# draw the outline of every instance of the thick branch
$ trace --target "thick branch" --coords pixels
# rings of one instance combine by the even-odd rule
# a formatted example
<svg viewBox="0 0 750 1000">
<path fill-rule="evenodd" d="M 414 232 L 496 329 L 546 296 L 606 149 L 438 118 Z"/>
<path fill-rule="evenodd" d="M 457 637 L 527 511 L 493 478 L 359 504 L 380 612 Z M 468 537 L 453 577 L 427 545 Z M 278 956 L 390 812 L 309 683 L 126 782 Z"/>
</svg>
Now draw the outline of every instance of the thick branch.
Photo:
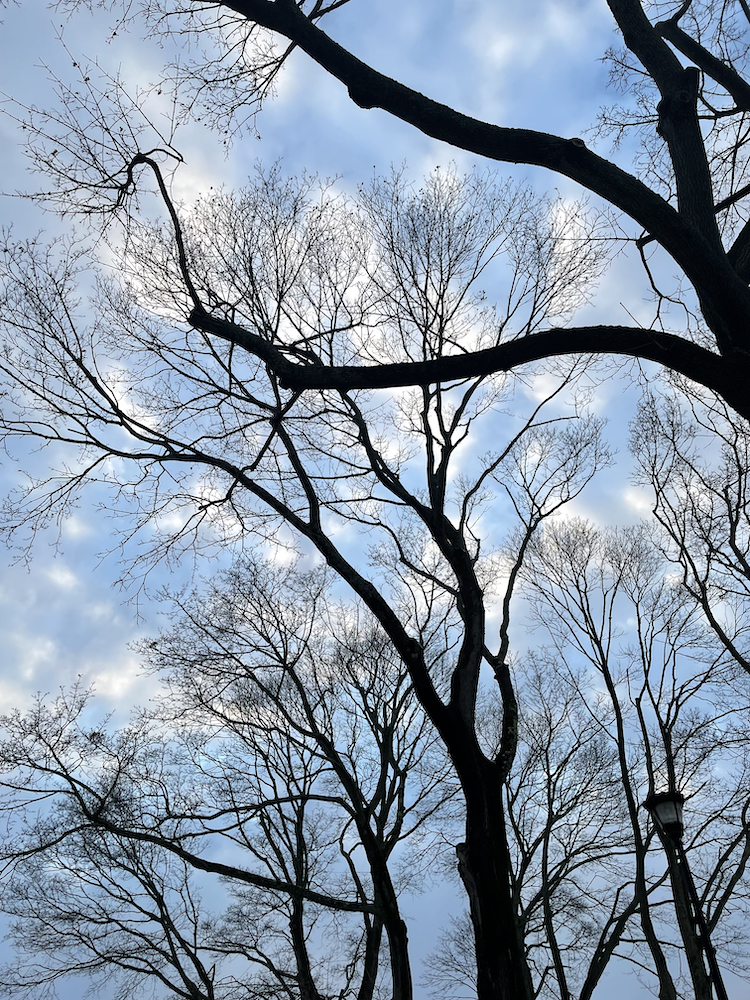
<svg viewBox="0 0 750 1000">
<path fill-rule="evenodd" d="M 455 381 L 489 375 L 550 357 L 575 354 L 622 355 L 656 362 L 714 391 L 739 413 L 750 420 L 750 399 L 747 394 L 750 360 L 744 353 L 723 357 L 677 335 L 634 327 L 604 326 L 557 328 L 509 341 L 489 349 L 420 362 L 402 362 L 368 366 L 344 366 L 302 365 L 291 362 L 280 349 L 268 341 L 236 325 L 195 310 L 189 319 L 196 328 L 236 344 L 267 363 L 285 387 L 297 390 L 336 390 L 344 392 L 359 389 L 375 389 Z"/>
<path fill-rule="evenodd" d="M 750 111 L 750 85 L 728 64 L 711 53 L 697 41 L 680 28 L 673 18 L 656 24 L 655 29 L 707 75 L 722 87 L 733 99 L 739 110 Z"/>
<path fill-rule="evenodd" d="M 193 868 L 220 875 L 231 880 L 238 881 L 263 889 L 285 893 L 292 897 L 304 899 L 330 909 L 347 912 L 376 912 L 375 905 L 364 901 L 359 902 L 340 899 L 308 888 L 257 874 L 197 855 L 186 850 L 173 840 L 144 830 L 135 830 L 123 827 L 107 819 L 99 813 L 87 811 L 87 819 L 96 827 L 102 828 L 117 836 L 125 839 L 153 844 L 175 855 Z"/>
<path fill-rule="evenodd" d="M 750 283 L 750 220 L 743 225 L 727 255 L 729 260 L 735 270 L 742 280 Z"/>
<path fill-rule="evenodd" d="M 364 109 L 379 108 L 418 128 L 422 132 L 449 144 L 497 161 L 538 165 L 569 177 L 621 209 L 655 237 L 690 273 L 691 269 L 685 261 L 686 251 L 692 257 L 693 253 L 685 244 L 685 240 L 698 239 L 704 257 L 709 248 L 702 235 L 686 225 L 671 205 L 638 179 L 590 150 L 577 138 L 573 140 L 534 130 L 503 127 L 487 123 L 456 111 L 378 72 L 338 44 L 310 21 L 294 3 L 283 0 L 229 0 L 222 4 L 249 19 L 292 40 L 323 68 L 346 86 L 353 101 Z M 695 257 L 695 269 L 699 266 L 700 251 Z M 667 53 L 669 48 L 656 36 Z"/>
<path fill-rule="evenodd" d="M 716 252 L 722 244 L 714 215 L 712 181 L 697 113 L 699 75 L 695 67 L 684 67 L 647 17 L 639 0 L 608 0 L 609 7 L 622 33 L 626 46 L 641 62 L 658 87 L 661 97 L 658 107 L 659 121 L 657 131 L 668 144 L 676 183 L 679 212 L 700 231 Z"/>
</svg>

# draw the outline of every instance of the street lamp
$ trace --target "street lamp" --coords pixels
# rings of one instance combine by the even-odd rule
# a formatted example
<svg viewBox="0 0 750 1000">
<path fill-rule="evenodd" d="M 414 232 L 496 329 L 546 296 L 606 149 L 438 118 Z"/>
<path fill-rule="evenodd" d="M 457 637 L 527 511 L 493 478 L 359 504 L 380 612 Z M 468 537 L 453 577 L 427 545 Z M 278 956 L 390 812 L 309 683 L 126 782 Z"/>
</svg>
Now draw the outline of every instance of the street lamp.
<svg viewBox="0 0 750 1000">
<path fill-rule="evenodd" d="M 683 834 L 683 813 L 684 797 L 680 792 L 671 792 L 651 793 L 645 801 L 644 806 L 650 814 L 658 828 L 664 832 L 675 845 L 681 843 Z"/>
<path fill-rule="evenodd" d="M 693 921 L 699 932 L 701 942 L 709 967 L 709 974 L 718 1000 L 728 1000 L 727 994 L 710 937 L 708 927 L 697 891 L 683 846 L 683 814 L 684 796 L 676 791 L 649 794 L 643 805 L 652 818 L 663 843 L 671 845 L 675 849 L 680 873 L 693 913 Z"/>
</svg>

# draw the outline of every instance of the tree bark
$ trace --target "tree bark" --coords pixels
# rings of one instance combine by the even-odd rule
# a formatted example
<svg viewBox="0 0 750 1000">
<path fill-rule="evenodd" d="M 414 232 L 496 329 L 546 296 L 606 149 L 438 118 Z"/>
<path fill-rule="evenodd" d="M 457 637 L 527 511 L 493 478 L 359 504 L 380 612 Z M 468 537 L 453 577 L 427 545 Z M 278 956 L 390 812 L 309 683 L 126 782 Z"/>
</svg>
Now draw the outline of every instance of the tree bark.
<svg viewBox="0 0 750 1000">
<path fill-rule="evenodd" d="M 525 952 L 512 881 L 512 867 L 508 848 L 501 780 L 498 767 L 485 759 L 475 761 L 476 772 L 464 785 L 467 813 L 465 842 L 457 846 L 458 868 L 469 899 L 471 917 L 474 929 L 477 964 L 477 988 L 479 1000 L 534 1000 L 534 990 Z"/>
</svg>

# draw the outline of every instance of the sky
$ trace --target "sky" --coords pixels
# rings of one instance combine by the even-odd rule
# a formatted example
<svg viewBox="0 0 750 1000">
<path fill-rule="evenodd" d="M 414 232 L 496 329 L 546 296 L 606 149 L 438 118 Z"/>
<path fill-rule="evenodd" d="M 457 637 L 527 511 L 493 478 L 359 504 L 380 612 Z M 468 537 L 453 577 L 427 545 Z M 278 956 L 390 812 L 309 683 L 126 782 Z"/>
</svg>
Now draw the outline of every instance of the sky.
<svg viewBox="0 0 750 1000">
<path fill-rule="evenodd" d="M 526 4 L 502 0 L 382 0 L 376 5 L 354 0 L 325 23 L 333 36 L 379 70 L 458 110 L 502 125 L 530 127 L 568 137 L 587 135 L 601 105 L 614 101 L 601 57 L 616 40 L 605 0 L 540 0 Z M 131 642 L 159 628 L 159 603 L 118 589 L 118 558 L 101 556 L 111 545 L 111 526 L 90 496 L 58 532 L 51 530 L 36 540 L 29 561 L 16 551 L 0 549 L 0 707 L 24 707 L 36 692 L 52 692 L 77 681 L 95 686 L 103 712 L 115 709 L 124 722 L 128 705 L 145 703 L 153 691 L 153 681 L 143 676 Z M 186 161 L 179 175 L 179 195 L 185 199 L 216 184 L 240 185 L 258 160 L 267 167 L 279 159 L 287 173 L 312 172 L 337 179 L 342 189 L 354 191 L 359 182 L 404 163 L 413 178 L 454 161 L 460 170 L 469 170 L 477 159 L 426 137 L 381 111 L 357 109 L 337 82 L 299 53 L 282 72 L 276 96 L 257 118 L 257 134 L 236 142 L 226 158 L 213 132 L 196 124 L 186 128 L 177 141 Z M 49 105 L 53 101 L 45 63 L 64 76 L 71 62 L 56 36 L 61 32 L 69 52 L 80 61 L 95 59 L 135 84 L 154 79 L 161 59 L 157 47 L 126 31 L 110 39 L 107 12 L 82 13 L 68 21 L 38 0 L 5 9 L 0 30 L 0 102 L 9 111 L 8 94 L 25 104 Z M 635 398 L 619 380 L 599 385 L 591 405 L 610 420 L 607 438 L 619 452 L 618 465 L 577 502 L 576 512 L 600 521 L 632 522 L 648 511 L 648 498 L 628 481 L 627 424 Z M 11 194 L 34 187 L 35 179 L 27 175 L 14 121 L 0 115 L 0 218 L 20 235 L 59 228 L 59 221 Z M 646 285 L 638 263 L 623 254 L 601 282 L 594 302 L 580 318 L 594 323 L 627 322 L 629 313 L 646 321 L 651 317 Z M 500 165 L 502 174 L 532 181 L 536 189 L 574 198 L 581 195 L 573 183 L 540 170 Z M 417 954 L 428 949 L 435 932 L 424 915 L 442 904 L 433 897 L 413 903 L 413 940 Z M 5 460 L 0 466 L 0 493 L 5 494 L 19 479 L 15 464 Z M 635 980 L 613 977 L 613 997 L 640 996 Z M 47 456 L 28 454 L 20 464 L 36 470 Z M 626 145 L 616 154 L 623 166 L 629 166 L 632 152 Z M 747 987 L 737 987 L 733 1000 L 750 997 Z M 186 565 L 173 579 L 188 580 L 192 569 Z"/>
</svg>

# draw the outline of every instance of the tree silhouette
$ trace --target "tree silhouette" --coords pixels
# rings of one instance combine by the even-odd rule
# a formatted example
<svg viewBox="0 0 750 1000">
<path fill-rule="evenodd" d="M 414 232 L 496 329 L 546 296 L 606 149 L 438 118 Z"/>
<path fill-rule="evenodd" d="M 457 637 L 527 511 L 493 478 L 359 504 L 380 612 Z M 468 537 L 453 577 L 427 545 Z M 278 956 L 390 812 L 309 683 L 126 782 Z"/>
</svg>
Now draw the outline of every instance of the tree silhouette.
<svg viewBox="0 0 750 1000">
<path fill-rule="evenodd" d="M 145 11 L 152 30 L 216 42 L 207 61 L 187 66 L 185 82 L 230 120 L 233 112 L 259 106 L 288 58 L 300 50 L 345 86 L 352 101 L 362 109 L 381 109 L 448 145 L 493 161 L 540 166 L 573 180 L 639 225 L 638 247 L 655 242 L 669 255 L 696 295 L 702 319 L 697 333 L 676 334 L 656 324 L 648 329 L 632 326 L 548 328 L 523 337 L 509 337 L 485 351 L 449 351 L 433 359 L 375 359 L 375 364 L 336 364 L 322 357 L 292 358 L 264 342 L 257 330 L 217 317 L 207 302 L 194 298 L 189 320 L 198 329 L 228 340 L 269 364 L 286 387 L 344 390 L 422 384 L 508 371 L 528 362 L 563 355 L 616 354 L 651 360 L 714 391 L 741 415 L 750 416 L 747 400 L 750 240 L 743 204 L 748 192 L 743 122 L 750 108 L 750 86 L 746 78 L 748 14 L 743 4 L 685 2 L 678 6 L 658 3 L 647 7 L 638 0 L 610 0 L 608 5 L 625 50 L 609 53 L 615 75 L 639 98 L 638 109 L 624 117 L 615 110 L 603 113 L 603 129 L 621 131 L 635 124 L 644 132 L 648 166 L 643 180 L 588 148 L 584 140 L 487 123 L 449 108 L 380 73 L 333 40 L 320 24 L 325 16 L 335 23 L 335 11 L 345 4 L 283 0 L 246 0 L 234 3 L 169 5 L 149 4 Z M 284 39 L 282 51 L 273 50 L 273 38 Z M 124 19 L 141 17 L 124 6 Z"/>
<path fill-rule="evenodd" d="M 456 849 L 474 932 L 479 1000 L 532 1000 L 536 987 L 514 871 L 514 834 L 508 796 L 522 728 L 511 651 L 511 605 L 528 565 L 542 573 L 544 525 L 611 460 L 577 379 L 598 353 L 651 360 L 718 395 L 736 414 L 737 441 L 725 433 L 727 447 L 742 463 L 748 418 L 749 223 L 745 220 L 748 9 L 741 5 L 684 3 L 677 10 L 620 0 L 608 4 L 626 49 L 609 54 L 614 73 L 639 99 L 635 120 L 609 108 L 600 127 L 618 132 L 635 124 L 645 136 L 642 179 L 595 153 L 583 141 L 473 120 L 382 75 L 337 44 L 319 25 L 343 3 L 249 0 L 243 3 L 123 6 L 123 18 L 145 17 L 149 29 L 210 44 L 205 65 L 188 64 L 183 80 L 228 115 L 261 102 L 287 59 L 302 51 L 344 84 L 358 107 L 383 109 L 446 143 L 493 160 L 541 166 L 572 179 L 605 203 L 605 210 L 548 201 L 487 175 L 437 171 L 418 188 L 399 174 L 376 180 L 349 199 L 312 180 L 288 181 L 276 167 L 236 196 L 214 191 L 189 210 L 172 199 L 169 174 L 181 162 L 171 134 L 160 134 L 119 80 L 92 80 L 84 69 L 53 112 L 28 109 L 25 122 L 33 163 L 49 176 L 48 205 L 87 216 L 107 244 L 107 272 L 97 279 L 89 312 L 81 306 L 82 271 L 101 249 L 67 240 L 52 248 L 9 240 L 3 252 L 3 432 L 8 445 L 17 437 L 55 446 L 67 456 L 47 479 L 32 482 L 6 509 L 6 528 L 33 531 L 68 513 L 90 481 L 109 488 L 113 511 L 146 538 L 134 571 L 144 573 L 154 561 L 228 542 L 314 550 L 373 616 L 409 676 L 410 686 L 451 761 L 465 804 L 465 835 Z M 670 423 L 651 414 L 644 476 L 659 468 L 666 450 L 679 456 L 658 502 L 669 545 L 707 543 L 689 559 L 678 553 L 686 591 L 708 619 L 723 656 L 745 671 L 742 613 L 733 620 L 721 605 L 725 579 L 739 605 L 744 604 L 744 471 L 723 493 L 708 474 L 686 479 L 679 467 L 690 449 L 653 440 Z M 652 328 L 565 326 L 611 260 L 616 233 L 610 209 L 616 209 L 639 228 L 629 236 L 642 254 L 655 243 L 670 256 L 684 281 L 685 330 L 669 331 L 658 313 Z M 661 936 L 649 923 L 645 842 L 632 789 L 627 807 L 638 861 L 632 904 L 664 998 L 676 996 Z M 701 538 L 703 506 L 669 519 L 674 486 L 710 492 L 716 511 L 734 518 L 728 539 Z M 489 744 L 478 725 L 483 677 L 497 682 L 499 731 Z M 553 357 L 536 396 L 510 370 Z M 488 518 L 500 513 L 512 526 L 513 547 L 495 552 Z M 564 994 L 566 944 L 551 937 L 550 962 Z M 617 718 L 613 729 L 623 788 L 628 789 L 626 738 Z M 166 223 L 146 223 L 137 207 L 154 193 Z M 397 917 L 380 907 L 393 955 L 399 956 Z M 394 997 L 409 1000 L 408 971 L 395 961 Z M 618 715 L 616 684 L 601 657 L 596 663 Z M 725 573 L 715 586 L 700 575 L 711 561 Z M 555 910 L 542 908 L 541 921 L 554 930 Z M 287 40 L 280 54 L 268 43 L 269 33 Z M 490 608 L 499 611 L 494 639 L 487 624 Z M 554 880 L 554 863 L 547 854 L 542 877 Z M 568 574 L 580 551 L 567 544 Z M 623 928 L 615 907 L 607 933 Z M 479 284 L 492 274 L 491 296 Z"/>
</svg>

